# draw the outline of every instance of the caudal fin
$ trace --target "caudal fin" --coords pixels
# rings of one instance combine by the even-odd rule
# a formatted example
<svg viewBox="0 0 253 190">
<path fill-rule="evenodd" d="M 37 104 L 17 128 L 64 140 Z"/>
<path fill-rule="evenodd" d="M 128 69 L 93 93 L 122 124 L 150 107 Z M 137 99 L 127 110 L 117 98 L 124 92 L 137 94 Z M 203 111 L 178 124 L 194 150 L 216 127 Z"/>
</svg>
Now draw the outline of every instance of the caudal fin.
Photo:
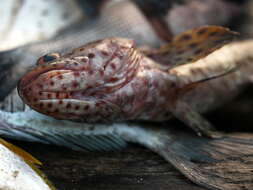
<svg viewBox="0 0 253 190">
<path fill-rule="evenodd" d="M 253 185 L 253 134 L 248 135 L 238 134 L 228 136 L 218 139 L 211 139 L 203 137 L 199 137 L 192 133 L 180 131 L 170 131 L 167 136 L 159 134 L 160 138 L 159 137 L 160 145 L 151 148 L 172 164 L 188 178 L 195 183 L 211 189 L 226 190 L 248 190 L 252 189 Z"/>
</svg>

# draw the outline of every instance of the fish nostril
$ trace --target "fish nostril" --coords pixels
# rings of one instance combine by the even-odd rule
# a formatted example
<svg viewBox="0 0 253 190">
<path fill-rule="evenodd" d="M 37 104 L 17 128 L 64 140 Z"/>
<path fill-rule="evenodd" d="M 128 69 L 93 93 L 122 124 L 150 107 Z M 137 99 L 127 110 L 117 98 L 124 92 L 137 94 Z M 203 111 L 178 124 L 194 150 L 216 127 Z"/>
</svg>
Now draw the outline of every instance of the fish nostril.
<svg viewBox="0 0 253 190">
<path fill-rule="evenodd" d="M 93 53 L 89 53 L 88 56 L 89 59 L 91 59 L 95 57 L 95 54 Z"/>
</svg>

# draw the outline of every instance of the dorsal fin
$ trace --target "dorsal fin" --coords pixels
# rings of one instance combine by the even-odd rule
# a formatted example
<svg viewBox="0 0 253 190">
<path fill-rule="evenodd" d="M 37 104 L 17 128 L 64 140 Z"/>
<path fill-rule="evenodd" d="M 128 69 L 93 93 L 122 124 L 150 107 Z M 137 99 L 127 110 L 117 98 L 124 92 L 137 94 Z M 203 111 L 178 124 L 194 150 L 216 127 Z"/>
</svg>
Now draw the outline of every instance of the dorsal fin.
<svg viewBox="0 0 253 190">
<path fill-rule="evenodd" d="M 226 28 L 218 26 L 204 26 L 190 30 L 189 30 L 175 37 L 172 42 L 160 48 L 159 50 L 151 52 L 148 56 L 152 58 L 159 63 L 160 63 L 169 69 L 177 66 L 189 63 L 194 62 L 204 57 L 228 43 L 232 41 L 239 34 Z"/>
<path fill-rule="evenodd" d="M 24 158 L 22 159 L 32 164 L 36 164 L 41 165 L 43 164 L 38 160 L 35 158 L 30 154 L 18 147 L 0 138 L 0 144 L 1 144 L 8 148 L 8 149 L 16 154 L 22 158 Z"/>
</svg>

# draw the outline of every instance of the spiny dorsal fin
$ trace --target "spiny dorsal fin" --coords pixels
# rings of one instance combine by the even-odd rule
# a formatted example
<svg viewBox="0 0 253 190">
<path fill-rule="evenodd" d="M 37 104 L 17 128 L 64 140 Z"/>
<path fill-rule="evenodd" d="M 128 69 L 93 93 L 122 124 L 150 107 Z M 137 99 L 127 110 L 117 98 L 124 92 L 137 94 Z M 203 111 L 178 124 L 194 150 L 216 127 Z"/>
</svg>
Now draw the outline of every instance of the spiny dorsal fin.
<svg viewBox="0 0 253 190">
<path fill-rule="evenodd" d="M 32 164 L 42 165 L 42 163 L 38 160 L 35 158 L 30 154 L 26 152 L 20 148 L 0 138 L 0 144 L 1 144 L 8 148 L 8 149 L 16 154 L 22 158 L 27 162 L 31 163 Z"/>
<path fill-rule="evenodd" d="M 190 30 L 189 30 L 175 37 L 172 42 L 164 46 L 158 50 L 153 52 L 148 55 L 159 63 L 163 64 L 169 69 L 177 66 L 189 63 L 194 62 L 204 57 L 228 43 L 232 41 L 239 34 L 226 28 L 218 26 L 204 26 Z"/>
</svg>

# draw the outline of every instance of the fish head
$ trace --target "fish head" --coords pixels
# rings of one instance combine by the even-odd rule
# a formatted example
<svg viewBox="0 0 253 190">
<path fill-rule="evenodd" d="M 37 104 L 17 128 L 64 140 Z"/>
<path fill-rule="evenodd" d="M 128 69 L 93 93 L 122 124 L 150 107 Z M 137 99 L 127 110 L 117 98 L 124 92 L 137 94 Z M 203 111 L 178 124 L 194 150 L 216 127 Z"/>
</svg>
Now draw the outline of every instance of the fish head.
<svg viewBox="0 0 253 190">
<path fill-rule="evenodd" d="M 132 78 L 139 62 L 139 58 L 134 48 L 134 44 L 132 40 L 121 38 L 107 38 L 109 39 L 100 40 L 90 43 L 82 47 L 73 50 L 72 52 L 62 55 L 55 53 L 48 54 L 38 59 L 37 66 L 22 77 L 18 84 L 18 91 L 20 96 L 25 103 L 33 109 L 44 114 L 60 119 L 65 119 L 79 121 L 88 121 L 112 120 L 120 111 L 120 107 L 105 98 L 110 96 L 113 92 L 120 88 Z"/>
</svg>

